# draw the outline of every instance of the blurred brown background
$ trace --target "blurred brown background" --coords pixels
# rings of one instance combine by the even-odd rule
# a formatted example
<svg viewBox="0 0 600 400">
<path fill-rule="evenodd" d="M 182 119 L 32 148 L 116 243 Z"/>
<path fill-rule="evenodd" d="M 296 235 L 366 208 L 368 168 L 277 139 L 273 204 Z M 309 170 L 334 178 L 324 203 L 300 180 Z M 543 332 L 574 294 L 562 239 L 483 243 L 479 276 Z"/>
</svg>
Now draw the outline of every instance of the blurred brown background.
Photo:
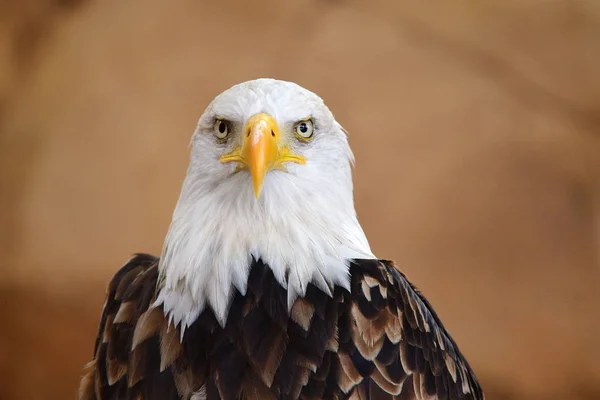
<svg viewBox="0 0 600 400">
<path fill-rule="evenodd" d="M 123 262 L 136 250 L 159 254 L 188 160 L 188 142 L 201 111 L 216 94 L 237 82 L 263 76 L 296 81 L 321 95 L 350 133 L 358 164 L 355 174 L 357 209 L 375 251 L 382 258 L 393 258 L 429 298 L 472 363 L 490 399 L 599 399 L 600 395 L 600 7 L 599 1 L 457 0 L 449 4 L 388 0 L 200 1 L 119 0 L 1 0 L 0 13 L 0 400 L 74 399 L 81 369 L 91 355 L 106 282 Z"/>
</svg>

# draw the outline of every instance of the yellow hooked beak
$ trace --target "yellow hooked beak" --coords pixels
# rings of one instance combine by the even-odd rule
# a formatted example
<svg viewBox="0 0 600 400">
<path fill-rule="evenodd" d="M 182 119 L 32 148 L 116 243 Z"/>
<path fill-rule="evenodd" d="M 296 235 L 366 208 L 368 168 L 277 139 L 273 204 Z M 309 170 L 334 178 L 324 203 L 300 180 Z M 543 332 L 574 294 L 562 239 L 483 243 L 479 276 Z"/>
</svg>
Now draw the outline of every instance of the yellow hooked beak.
<svg viewBox="0 0 600 400">
<path fill-rule="evenodd" d="M 304 157 L 291 153 L 280 133 L 279 128 L 275 120 L 269 115 L 264 113 L 260 113 L 253 116 L 248 120 L 243 132 L 242 144 L 230 153 L 221 156 L 220 160 L 222 163 L 231 162 L 240 162 L 239 169 L 249 169 L 252 179 L 253 187 L 256 198 L 259 198 L 266 173 L 273 169 L 285 170 L 284 162 L 294 162 L 305 165 L 306 161 Z"/>
</svg>

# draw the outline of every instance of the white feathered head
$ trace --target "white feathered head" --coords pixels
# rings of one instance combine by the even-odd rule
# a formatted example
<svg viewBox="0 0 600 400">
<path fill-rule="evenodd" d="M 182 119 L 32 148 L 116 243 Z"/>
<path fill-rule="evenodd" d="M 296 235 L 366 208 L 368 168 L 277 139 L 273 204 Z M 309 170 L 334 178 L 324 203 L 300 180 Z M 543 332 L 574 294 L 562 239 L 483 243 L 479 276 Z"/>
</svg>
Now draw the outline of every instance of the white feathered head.
<svg viewBox="0 0 600 400">
<path fill-rule="evenodd" d="M 230 300 L 235 290 L 245 295 L 249 269 L 253 261 L 260 259 L 271 267 L 277 280 L 288 290 L 288 304 L 304 293 L 310 281 L 327 293 L 334 284 L 348 286 L 348 259 L 358 257 L 373 257 L 364 233 L 357 220 L 353 201 L 352 166 L 353 158 L 345 132 L 319 96 L 293 83 L 271 79 L 259 79 L 235 85 L 217 96 L 202 115 L 192 139 L 191 161 L 165 242 L 160 262 L 161 284 L 158 300 L 176 323 L 188 327 L 206 306 L 210 306 L 221 323 L 225 323 Z"/>
</svg>

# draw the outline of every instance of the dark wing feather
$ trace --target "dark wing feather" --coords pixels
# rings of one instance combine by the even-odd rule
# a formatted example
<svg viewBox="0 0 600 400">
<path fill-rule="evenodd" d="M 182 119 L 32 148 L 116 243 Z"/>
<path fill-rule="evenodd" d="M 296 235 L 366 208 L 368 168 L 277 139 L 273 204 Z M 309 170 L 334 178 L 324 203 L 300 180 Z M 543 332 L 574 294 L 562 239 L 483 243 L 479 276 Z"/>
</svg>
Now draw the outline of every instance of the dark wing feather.
<svg viewBox="0 0 600 400">
<path fill-rule="evenodd" d="M 475 374 L 429 303 L 417 289 L 389 261 L 365 260 L 356 260 L 351 266 L 351 291 L 346 297 L 347 301 L 341 305 L 339 326 L 349 330 L 349 335 L 340 336 L 340 350 L 337 355 L 340 366 L 336 382 L 348 398 L 360 399 L 403 399 L 407 400 L 444 399 L 479 400 L 485 398 Z"/>
<path fill-rule="evenodd" d="M 286 306 L 287 292 L 276 280 L 270 268 L 259 260 L 254 260 L 250 273 L 247 293 L 234 295 L 227 323 L 222 329 L 212 313 L 205 310 L 187 330 L 181 343 L 178 328 L 169 327 L 162 308 L 152 308 L 156 292 L 158 259 L 147 255 L 136 255 L 118 272 L 110 283 L 102 316 L 93 360 L 86 367 L 80 386 L 79 400 L 176 399 L 193 399 L 192 394 L 201 391 L 208 400 L 267 399 L 465 399 L 480 400 L 484 398 L 475 375 L 427 301 L 390 262 L 371 260 L 355 260 L 351 265 L 351 292 L 335 286 L 332 298 L 312 284 L 308 285 L 305 297 L 297 299 L 289 313 Z"/>
<path fill-rule="evenodd" d="M 96 341 L 93 360 L 86 365 L 79 389 L 79 400 L 116 400 L 181 399 L 173 372 L 176 365 L 175 361 L 182 352 L 176 328 L 168 329 L 168 323 L 161 309 L 150 307 L 155 299 L 158 259 L 149 255 L 137 254 L 124 265 L 115 275 L 109 284 Z M 179 386 L 182 391 L 190 391 L 189 386 L 182 382 Z"/>
</svg>

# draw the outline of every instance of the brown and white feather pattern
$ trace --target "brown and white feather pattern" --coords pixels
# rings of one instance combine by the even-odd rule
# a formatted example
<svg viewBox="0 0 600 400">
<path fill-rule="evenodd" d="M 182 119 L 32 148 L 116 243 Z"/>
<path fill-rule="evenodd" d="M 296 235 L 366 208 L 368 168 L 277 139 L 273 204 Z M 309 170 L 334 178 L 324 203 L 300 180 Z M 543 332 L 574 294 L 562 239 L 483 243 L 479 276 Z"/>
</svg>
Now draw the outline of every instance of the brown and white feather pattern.
<svg viewBox="0 0 600 400">
<path fill-rule="evenodd" d="M 178 328 L 169 323 L 161 307 L 152 307 L 156 296 L 158 258 L 139 253 L 112 278 L 103 311 L 93 360 L 86 365 L 79 390 L 79 400 L 260 399 L 474 399 L 485 399 L 475 375 L 427 301 L 390 262 L 379 260 L 354 260 L 350 265 L 351 291 L 336 286 L 332 298 L 309 283 L 305 297 L 297 299 L 288 313 L 286 290 L 276 281 L 270 268 L 259 260 L 252 263 L 246 296 L 235 294 L 225 327 L 221 328 L 212 312 L 206 309 L 187 330 L 181 342 Z"/>
</svg>

